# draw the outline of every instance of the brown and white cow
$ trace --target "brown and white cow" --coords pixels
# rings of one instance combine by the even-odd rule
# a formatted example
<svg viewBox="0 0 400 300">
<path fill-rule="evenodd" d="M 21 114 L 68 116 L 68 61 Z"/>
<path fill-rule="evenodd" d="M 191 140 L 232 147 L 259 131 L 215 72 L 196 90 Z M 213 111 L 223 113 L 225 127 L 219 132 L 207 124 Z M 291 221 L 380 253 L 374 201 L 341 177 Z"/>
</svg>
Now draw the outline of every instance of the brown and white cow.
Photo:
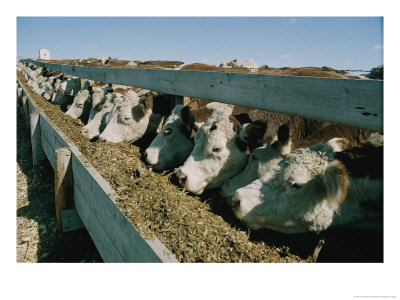
<svg viewBox="0 0 400 300">
<path fill-rule="evenodd" d="M 383 188 L 383 136 L 376 134 L 359 146 L 348 149 L 342 152 L 334 152 L 343 146 L 343 139 L 337 138 L 331 140 L 325 144 L 317 144 L 310 147 L 300 148 L 278 161 L 261 178 L 254 181 L 250 184 L 237 190 L 231 206 L 235 215 L 243 222 L 253 229 L 266 228 L 286 233 L 319 232 L 333 226 L 347 225 L 352 226 L 357 226 L 359 222 L 375 223 L 380 228 L 382 220 Z"/>
<path fill-rule="evenodd" d="M 224 105 L 214 111 L 212 115 L 200 128 L 196 133 L 194 149 L 182 167 L 178 169 L 177 176 L 182 186 L 186 189 L 196 194 L 200 194 L 206 189 L 220 186 L 229 179 L 241 171 L 245 166 L 247 162 L 247 157 L 246 153 L 247 149 L 252 150 L 266 143 L 271 142 L 276 135 L 278 128 L 285 123 L 289 123 L 291 127 L 296 128 L 296 138 L 304 137 L 319 129 L 328 123 L 325 122 L 296 117 L 278 113 L 256 110 L 252 110 L 244 114 L 232 115 L 232 105 Z"/>
<path fill-rule="evenodd" d="M 300 147 L 305 147 L 320 143 L 324 143 L 335 137 L 347 138 L 349 148 L 358 145 L 372 134 L 372 130 L 365 129 L 344 125 L 331 123 L 316 131 L 308 137 L 302 138 L 296 138 L 296 128 L 289 128 L 289 124 L 284 124 L 278 129 L 277 138 L 266 145 L 253 150 L 249 156 L 247 165 L 244 170 L 239 173 L 225 182 L 221 188 L 220 195 L 228 199 L 228 205 L 230 202 L 230 198 L 234 195 L 236 190 L 263 176 L 271 167 L 275 165 L 275 162 Z"/>
</svg>

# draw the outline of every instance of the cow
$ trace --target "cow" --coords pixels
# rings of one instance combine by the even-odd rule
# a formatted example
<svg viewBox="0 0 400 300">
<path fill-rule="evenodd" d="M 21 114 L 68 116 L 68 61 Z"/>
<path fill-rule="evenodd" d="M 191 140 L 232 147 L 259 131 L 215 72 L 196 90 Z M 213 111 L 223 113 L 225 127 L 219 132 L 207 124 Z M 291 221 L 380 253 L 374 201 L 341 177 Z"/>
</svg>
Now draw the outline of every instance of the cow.
<svg viewBox="0 0 400 300">
<path fill-rule="evenodd" d="M 212 102 L 200 107 L 204 101 L 196 99 L 187 105 L 177 105 L 173 110 L 161 129 L 160 131 L 144 153 L 145 158 L 155 171 L 161 171 L 180 164 L 185 161 L 193 149 L 194 145 L 193 136 L 198 127 L 209 117 L 210 117 L 215 108 L 224 105 L 216 102 Z"/>
<path fill-rule="evenodd" d="M 123 96 L 125 101 L 113 111 L 111 115 L 111 118 L 103 132 L 99 136 L 99 140 L 116 143 L 124 141 L 132 143 L 141 138 L 145 134 L 154 133 L 162 126 L 162 120 L 171 112 L 171 96 L 166 94 L 158 95 L 152 97 L 150 93 L 140 96 L 138 94 L 131 90 Z"/>
<path fill-rule="evenodd" d="M 307 137 L 299 139 L 294 137 L 297 131 L 297 128 L 289 128 L 288 124 L 282 124 L 278 130 L 276 138 L 271 143 L 253 150 L 249 156 L 245 169 L 230 179 L 222 185 L 220 192 L 220 196 L 227 198 L 229 204 L 231 198 L 237 189 L 246 185 L 259 178 L 269 170 L 270 166 L 274 166 L 276 161 L 287 155 L 299 147 L 305 147 L 320 143 L 324 143 L 335 137 L 339 137 L 346 138 L 348 142 L 348 147 L 353 147 L 359 144 L 370 136 L 374 131 L 345 125 L 331 123 L 323 127 Z"/>
<path fill-rule="evenodd" d="M 344 225 L 377 228 L 381 228 L 382 224 L 383 188 L 383 136 L 377 133 L 360 145 L 339 152 L 346 143 L 345 139 L 335 138 L 324 144 L 316 144 L 312 146 L 298 149 L 276 163 L 259 179 L 237 190 L 232 201 L 232 209 L 236 217 L 251 228 L 255 229 L 266 228 L 285 233 L 321 232 L 331 227 Z"/>
<path fill-rule="evenodd" d="M 106 98 L 101 110 L 96 113 L 92 120 L 89 121 L 86 125 L 81 128 L 81 132 L 84 138 L 88 140 L 92 140 L 97 139 L 100 134 L 104 129 L 109 122 L 111 113 L 113 109 L 115 110 L 123 101 L 122 97 L 112 93 L 107 93 Z"/>
<path fill-rule="evenodd" d="M 89 116 L 88 121 L 91 121 L 94 117 L 102 108 L 103 104 L 104 104 L 106 99 L 106 95 L 110 93 L 113 93 L 113 88 L 107 88 L 95 87 L 92 96 L 92 103 Z"/>
<path fill-rule="evenodd" d="M 245 166 L 247 162 L 247 149 L 252 150 L 272 141 L 280 125 L 289 122 L 291 127 L 296 128 L 296 138 L 302 138 L 309 135 L 327 124 L 326 122 L 302 118 L 278 113 L 256 110 L 252 110 L 246 113 L 236 115 L 232 115 L 232 106 L 226 105 L 215 110 L 211 117 L 204 123 L 196 133 L 194 149 L 182 167 L 177 170 L 177 176 L 180 183 L 184 188 L 196 194 L 200 194 L 206 189 L 219 187 L 226 181 L 241 171 Z"/>
<path fill-rule="evenodd" d="M 84 85 L 82 88 L 74 98 L 72 105 L 69 108 L 66 113 L 68 115 L 72 117 L 72 118 L 79 119 L 84 123 L 86 124 L 88 120 L 92 105 L 92 89 L 89 81 L 85 81 Z"/>
<path fill-rule="evenodd" d="M 67 79 L 60 81 L 59 84 L 55 83 L 55 85 L 56 93 L 53 95 L 52 102 L 59 105 L 63 111 L 67 111 L 67 106 L 72 103 L 75 96 L 76 96 L 80 89 L 80 79 L 78 78 L 67 78 Z"/>
<path fill-rule="evenodd" d="M 112 57 L 104 56 L 101 58 L 101 61 L 103 65 L 107 65 L 109 62 L 111 58 Z"/>
</svg>

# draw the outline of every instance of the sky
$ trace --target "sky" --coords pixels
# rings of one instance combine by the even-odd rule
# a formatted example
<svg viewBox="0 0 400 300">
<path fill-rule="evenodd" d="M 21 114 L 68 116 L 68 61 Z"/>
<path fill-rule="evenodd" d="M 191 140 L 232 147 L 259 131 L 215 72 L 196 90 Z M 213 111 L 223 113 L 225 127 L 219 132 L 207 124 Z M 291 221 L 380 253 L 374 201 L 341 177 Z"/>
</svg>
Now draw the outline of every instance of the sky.
<svg viewBox="0 0 400 300">
<path fill-rule="evenodd" d="M 301 67 L 312 66 L 319 67 L 326 66 L 342 70 L 368 70 L 383 63 L 383 17 L 299 17 L 290 17 L 17 17 L 17 55 L 24 56 L 37 57 L 40 48 L 49 49 L 51 58 L 65 59 L 109 56 L 113 58 L 144 61 L 149 60 L 178 60 L 188 64 L 196 62 L 217 65 L 226 59 L 236 59 L 240 65 L 248 59 L 252 59 L 259 65 L 267 65 L 271 67 Z"/>
</svg>

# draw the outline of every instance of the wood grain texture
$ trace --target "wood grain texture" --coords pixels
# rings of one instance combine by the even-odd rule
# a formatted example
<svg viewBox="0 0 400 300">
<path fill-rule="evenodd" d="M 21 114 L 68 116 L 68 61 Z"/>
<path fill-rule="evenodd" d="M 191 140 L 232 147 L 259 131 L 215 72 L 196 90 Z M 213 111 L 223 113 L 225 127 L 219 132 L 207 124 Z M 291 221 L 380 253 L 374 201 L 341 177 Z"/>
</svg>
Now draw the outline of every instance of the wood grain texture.
<svg viewBox="0 0 400 300">
<path fill-rule="evenodd" d="M 37 166 L 40 160 L 41 162 L 46 157 L 42 147 L 41 138 L 40 123 L 39 121 L 40 115 L 38 112 L 34 112 L 30 114 L 30 128 L 31 140 L 32 154 L 32 158 L 33 166 Z"/>
<path fill-rule="evenodd" d="M 289 114 L 382 131 L 383 127 L 383 81 L 377 80 L 366 80 L 269 75 L 215 72 L 121 68 L 102 68 L 75 66 L 45 63 L 29 60 L 25 60 L 28 62 L 54 70 L 71 75 L 103 82 L 139 87 L 175 95 L 194 97 L 276 112 Z"/>
<path fill-rule="evenodd" d="M 59 231 L 62 232 L 62 224 L 61 211 L 64 209 L 69 209 L 73 208 L 74 197 L 73 190 L 73 185 L 72 162 L 71 164 L 72 155 L 71 151 L 68 147 L 64 147 L 55 150 L 55 165 L 54 172 L 55 200 L 56 216 L 58 228 Z"/>
</svg>

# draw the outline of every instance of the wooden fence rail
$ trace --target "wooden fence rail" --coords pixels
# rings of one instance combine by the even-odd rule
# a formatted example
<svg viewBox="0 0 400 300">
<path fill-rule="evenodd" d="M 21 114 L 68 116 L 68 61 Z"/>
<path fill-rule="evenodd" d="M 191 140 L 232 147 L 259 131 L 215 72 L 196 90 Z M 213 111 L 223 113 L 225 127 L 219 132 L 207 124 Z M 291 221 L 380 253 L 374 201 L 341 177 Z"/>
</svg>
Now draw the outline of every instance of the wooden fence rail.
<svg viewBox="0 0 400 300">
<path fill-rule="evenodd" d="M 102 82 L 118 84 L 143 88 L 180 96 L 194 97 L 271 111 L 284 113 L 376 130 L 383 131 L 383 81 L 377 80 L 366 80 L 285 76 L 253 74 L 195 71 L 122 68 L 105 68 L 77 66 L 40 62 L 35 60 L 27 59 L 21 62 L 34 64 L 41 67 L 79 77 Z"/>
</svg>

